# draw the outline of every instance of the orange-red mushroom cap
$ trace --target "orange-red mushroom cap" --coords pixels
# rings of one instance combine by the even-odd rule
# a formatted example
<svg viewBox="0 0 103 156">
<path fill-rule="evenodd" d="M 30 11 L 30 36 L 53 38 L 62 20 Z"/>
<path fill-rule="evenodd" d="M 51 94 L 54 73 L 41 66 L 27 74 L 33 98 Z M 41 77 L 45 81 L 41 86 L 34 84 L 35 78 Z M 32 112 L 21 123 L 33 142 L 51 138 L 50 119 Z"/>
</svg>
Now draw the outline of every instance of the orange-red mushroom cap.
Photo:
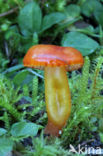
<svg viewBox="0 0 103 156">
<path fill-rule="evenodd" d="M 57 67 L 61 66 L 65 66 L 68 72 L 69 71 L 75 70 L 81 68 L 84 62 L 82 54 L 77 50 L 75 48 L 69 47 L 64 47 L 53 45 L 36 45 L 32 47 L 28 50 L 28 51 L 23 60 L 24 66 L 30 67 L 34 68 L 43 69 L 46 67 L 44 66 L 54 67 L 59 66 Z"/>
</svg>

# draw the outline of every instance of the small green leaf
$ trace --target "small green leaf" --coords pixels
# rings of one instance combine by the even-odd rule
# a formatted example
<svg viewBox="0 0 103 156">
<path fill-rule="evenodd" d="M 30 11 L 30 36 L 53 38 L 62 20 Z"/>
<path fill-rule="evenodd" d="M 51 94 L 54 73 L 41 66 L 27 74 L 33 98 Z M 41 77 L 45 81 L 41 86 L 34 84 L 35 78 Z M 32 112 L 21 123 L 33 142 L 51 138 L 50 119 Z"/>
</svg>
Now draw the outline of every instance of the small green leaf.
<svg viewBox="0 0 103 156">
<path fill-rule="evenodd" d="M 79 6 L 74 4 L 71 4 L 65 8 L 65 13 L 67 16 L 68 17 L 72 18 L 72 19 L 79 16 L 80 14 L 80 7 Z"/>
<path fill-rule="evenodd" d="M 3 128 L 0 128 L 0 136 L 4 135 L 7 131 Z"/>
<path fill-rule="evenodd" d="M 53 13 L 52 13 L 48 15 L 44 16 L 43 21 L 42 27 L 42 31 L 43 31 L 49 28 L 55 24 L 56 24 L 62 21 L 66 18 L 65 14 L 59 12 L 55 12 Z"/>
<path fill-rule="evenodd" d="M 17 137 L 24 137 L 33 136 L 37 135 L 38 130 L 40 127 L 40 126 L 36 124 L 29 122 L 31 123 L 28 123 L 24 121 L 21 121 L 23 122 L 19 122 L 14 124 L 13 125 L 11 129 L 11 132 L 12 136 Z"/>
<path fill-rule="evenodd" d="M 28 3 L 23 9 L 21 9 L 18 19 L 18 22 L 22 33 L 23 35 L 28 36 L 32 35 L 34 32 L 38 32 L 40 29 L 41 25 L 42 15 L 41 10 L 39 6 L 36 2 L 32 2 Z"/>
<path fill-rule="evenodd" d="M 13 81 L 16 85 L 20 85 L 24 80 L 27 76 L 29 72 L 26 70 L 21 70 L 23 71 L 19 71 L 14 78 Z"/>
<path fill-rule="evenodd" d="M 0 139 L 0 156 L 7 156 L 8 153 L 12 151 L 13 145 L 13 141 L 11 139 L 7 138 L 3 138 L 5 137 L 1 138 Z"/>
<path fill-rule="evenodd" d="M 66 34 L 65 34 L 62 39 L 61 44 L 62 46 L 67 47 L 73 47 L 79 50 L 82 54 L 84 56 L 88 55 L 92 53 L 98 48 L 99 48 L 99 44 L 95 41 L 89 37 L 81 33 L 77 32 L 71 32 Z"/>
</svg>

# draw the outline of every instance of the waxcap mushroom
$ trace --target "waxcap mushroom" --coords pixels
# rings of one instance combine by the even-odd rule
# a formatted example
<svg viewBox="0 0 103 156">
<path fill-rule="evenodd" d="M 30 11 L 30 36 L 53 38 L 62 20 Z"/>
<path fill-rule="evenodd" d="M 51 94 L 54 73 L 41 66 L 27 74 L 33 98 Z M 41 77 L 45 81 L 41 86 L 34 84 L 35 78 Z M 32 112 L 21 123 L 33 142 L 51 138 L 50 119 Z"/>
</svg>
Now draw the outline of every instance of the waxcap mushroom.
<svg viewBox="0 0 103 156">
<path fill-rule="evenodd" d="M 24 66 L 40 69 L 43 69 L 44 71 L 45 90 L 45 94 L 46 108 L 48 116 L 48 122 L 45 128 L 44 132 L 45 134 L 49 134 L 53 136 L 57 136 L 61 135 L 62 129 L 65 126 L 68 119 L 70 115 L 71 109 L 71 96 L 69 87 L 68 80 L 66 73 L 68 71 L 70 71 L 78 69 L 82 67 L 84 62 L 82 54 L 77 50 L 71 47 L 64 47 L 53 45 L 35 45 L 29 49 L 23 60 Z"/>
<path fill-rule="evenodd" d="M 74 48 L 70 47 L 64 47 L 53 45 L 46 45 L 41 44 L 33 46 L 28 50 L 28 51 L 23 60 L 24 67 L 25 66 L 39 69 L 43 69 L 42 70 L 46 67 L 44 66 L 54 67 L 59 66 L 57 67 L 61 66 L 65 66 L 67 71 L 71 71 L 76 70 L 82 67 L 83 63 L 84 63 L 83 58 L 83 57 L 79 51 Z"/>
</svg>

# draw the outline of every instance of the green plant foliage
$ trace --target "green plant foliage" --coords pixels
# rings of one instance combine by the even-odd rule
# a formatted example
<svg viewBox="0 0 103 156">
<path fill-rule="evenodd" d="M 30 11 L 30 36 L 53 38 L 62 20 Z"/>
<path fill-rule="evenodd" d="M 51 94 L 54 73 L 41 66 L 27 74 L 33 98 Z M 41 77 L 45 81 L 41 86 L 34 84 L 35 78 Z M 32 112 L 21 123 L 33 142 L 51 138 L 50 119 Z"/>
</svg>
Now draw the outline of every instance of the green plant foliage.
<svg viewBox="0 0 103 156">
<path fill-rule="evenodd" d="M 93 16 L 94 11 L 98 10 L 102 8 L 102 4 L 97 0 L 86 0 L 82 5 L 82 13 L 86 16 L 88 17 Z"/>
<path fill-rule="evenodd" d="M 33 136 L 37 135 L 38 129 L 41 127 L 33 123 L 28 123 L 24 121 L 22 121 L 17 123 L 16 123 L 12 125 L 11 130 L 11 132 L 10 132 L 13 137 L 21 137 L 21 138 L 25 137 L 25 138 L 29 136 Z"/>
<path fill-rule="evenodd" d="M 63 13 L 55 12 L 56 13 L 52 13 L 48 15 L 44 16 L 43 20 L 42 29 L 41 31 L 43 31 L 49 28 L 53 25 L 58 23 L 65 19 L 66 17 Z"/>
<path fill-rule="evenodd" d="M 74 6 L 72 5 L 65 7 L 64 8 L 64 4 L 67 2 L 63 2 L 59 0 L 60 1 L 56 1 L 56 3 L 54 7 L 57 6 L 59 6 L 55 8 L 61 7 L 60 8 L 55 10 L 55 11 L 45 15 L 42 18 L 42 10 L 38 4 L 40 4 L 40 1 L 39 3 L 35 2 L 31 1 L 33 2 L 25 3 L 25 4 L 23 8 L 21 8 L 21 5 L 19 5 L 21 9 L 20 10 L 18 17 L 17 24 L 18 22 L 19 27 L 15 26 L 17 25 L 9 26 L 8 28 L 5 32 L 4 38 L 6 39 L 10 46 L 9 49 L 10 54 L 9 52 L 10 57 L 16 55 L 17 48 L 18 50 L 18 56 L 21 56 L 21 52 L 24 53 L 32 46 L 39 43 L 40 39 L 43 35 L 44 38 L 48 34 L 47 30 L 54 26 L 56 26 L 56 29 L 52 30 L 51 28 L 52 32 L 50 32 L 50 36 L 53 36 L 53 40 L 56 38 L 57 34 L 62 32 L 68 26 L 79 20 L 81 18 L 80 14 L 80 10 L 79 6 L 75 5 Z M 72 10 L 74 10 L 72 14 L 69 11 L 68 13 L 68 8 Z M 62 10 L 62 12 L 57 12 L 60 10 Z M 53 34 L 53 30 L 54 32 L 54 37 Z M 75 6 L 76 9 L 74 9 Z M 24 15 L 27 14 L 26 16 Z M 18 32 L 20 31 L 21 33 Z M 77 13 L 78 11 L 78 15 Z M 17 1 L 16 2 L 17 4 Z M 37 9 L 34 9 L 35 8 Z M 76 13 L 75 11 L 76 10 Z M 47 33 L 44 33 L 45 32 Z"/>
<path fill-rule="evenodd" d="M 7 133 L 7 132 L 4 128 L 0 128 L 0 136 L 1 136 Z"/>
<path fill-rule="evenodd" d="M 99 35 L 95 34 L 95 30 L 92 25 L 90 25 L 86 27 L 79 29 L 81 28 L 77 28 L 73 27 L 73 30 L 71 27 L 71 30 L 83 33 L 90 36 L 95 37 L 99 37 Z"/>
<path fill-rule="evenodd" d="M 32 96 L 33 103 L 35 103 L 36 99 L 37 101 L 38 91 L 38 77 L 34 77 L 36 78 L 33 78 L 33 83 Z"/>
<path fill-rule="evenodd" d="M 55 6 L 57 11 L 64 11 L 66 3 L 66 0 L 61 1 L 63 0 L 56 0 L 56 4 L 55 2 L 56 5 Z"/>
<path fill-rule="evenodd" d="M 40 30 L 41 24 L 42 15 L 41 10 L 37 3 L 33 2 L 30 2 L 32 3 L 28 3 L 22 10 L 21 8 L 20 14 L 18 18 L 18 20 L 21 31 L 23 35 L 28 36 L 32 35 L 34 32 L 38 32 Z"/>
<path fill-rule="evenodd" d="M 9 9 L 11 9 L 9 8 L 15 6 L 15 1 L 9 0 L 8 1 L 6 4 L 4 0 L 0 0 L 0 12 L 2 13 L 8 10 Z"/>
<path fill-rule="evenodd" d="M 62 42 L 61 40 L 61 45 L 67 47 L 65 46 L 69 47 L 73 47 L 79 50 L 83 55 L 84 56 L 88 55 L 94 52 L 99 48 L 99 44 L 95 41 L 87 36 L 81 33 L 77 32 L 72 32 L 65 34 L 63 37 Z"/>
<path fill-rule="evenodd" d="M 19 31 L 17 27 L 15 26 L 16 27 L 12 26 L 14 27 L 11 26 L 7 32 L 6 30 L 5 37 L 5 38 L 9 44 L 11 49 L 9 51 L 11 50 L 11 55 L 15 55 L 15 53 L 17 50 L 17 48 L 19 52 L 23 51 L 22 52 L 28 51 L 27 50 L 29 47 L 34 45 L 38 43 L 38 41 L 36 33 L 32 34 L 32 37 L 28 36 L 25 37 L 20 34 L 19 35 Z"/>
<path fill-rule="evenodd" d="M 29 3 L 22 9 L 18 18 L 18 21 L 22 34 L 26 36 L 29 36 L 36 32 L 40 32 L 45 30 L 49 28 L 53 25 L 58 23 L 66 18 L 64 14 L 62 13 L 57 12 L 49 14 L 49 15 L 44 16 L 43 21 L 42 20 L 42 15 L 41 11 L 39 7 L 36 3 L 32 2 L 30 3 Z M 26 13 L 29 16 L 25 16 Z M 34 9 L 35 8 L 37 9 Z"/>
<path fill-rule="evenodd" d="M 102 7 L 97 9 L 94 13 L 94 16 L 96 20 L 98 23 L 99 24 L 103 27 L 103 17 L 102 19 L 103 13 L 103 5 Z"/>
<path fill-rule="evenodd" d="M 22 96 L 23 95 L 18 95 L 18 94 L 19 89 L 16 89 L 14 93 L 14 88 L 13 84 L 2 75 L 0 75 L 0 106 L 2 110 L 5 109 L 16 119 L 19 120 L 21 119 L 21 115 L 17 110 L 14 105 L 14 103 L 16 103 Z"/>
<path fill-rule="evenodd" d="M 5 156 L 10 153 L 13 147 L 13 141 L 11 139 L 3 137 L 0 137 L 0 154 L 1 156 Z"/>
<path fill-rule="evenodd" d="M 70 153 L 66 150 L 64 150 L 61 146 L 61 142 L 57 139 L 56 139 L 52 142 L 48 144 L 48 141 L 42 137 L 44 136 L 42 135 L 41 135 L 39 140 L 39 138 L 33 139 L 33 144 L 32 151 L 28 152 L 27 150 L 26 152 L 27 156 L 40 156 L 38 155 L 45 156 L 43 155 L 48 156 L 63 156 L 61 155 L 66 156 L 68 155 L 69 156 Z M 24 156 L 26 156 L 25 153 Z"/>
<path fill-rule="evenodd" d="M 94 18 L 98 23 L 99 24 L 103 26 L 103 21 L 102 17 L 103 13 L 103 5 L 97 0 L 92 0 L 94 1 L 90 0 L 85 1 L 82 5 L 82 12 L 85 16 L 90 17 L 94 17 Z"/>
<path fill-rule="evenodd" d="M 70 19 L 80 16 L 80 7 L 79 6 L 74 4 L 71 4 L 67 6 L 64 11 L 65 11 L 65 12 L 68 17 L 68 18 L 72 18 Z"/>
<path fill-rule="evenodd" d="M 24 79 L 25 79 L 29 72 L 27 70 L 23 70 L 19 72 L 18 72 L 14 78 L 13 80 L 14 84 L 18 85 L 18 86 L 23 83 Z"/>
<path fill-rule="evenodd" d="M 29 89 L 27 84 L 24 84 L 23 87 L 23 95 L 29 97 Z"/>
<path fill-rule="evenodd" d="M 2 53 L 0 51 L 0 72 L 1 72 L 6 69 L 7 65 L 9 62 L 10 61 L 5 58 L 4 57 Z"/>
<path fill-rule="evenodd" d="M 4 112 L 3 119 L 3 120 L 5 124 L 5 128 L 8 130 L 10 130 L 10 118 L 7 112 Z"/>
</svg>

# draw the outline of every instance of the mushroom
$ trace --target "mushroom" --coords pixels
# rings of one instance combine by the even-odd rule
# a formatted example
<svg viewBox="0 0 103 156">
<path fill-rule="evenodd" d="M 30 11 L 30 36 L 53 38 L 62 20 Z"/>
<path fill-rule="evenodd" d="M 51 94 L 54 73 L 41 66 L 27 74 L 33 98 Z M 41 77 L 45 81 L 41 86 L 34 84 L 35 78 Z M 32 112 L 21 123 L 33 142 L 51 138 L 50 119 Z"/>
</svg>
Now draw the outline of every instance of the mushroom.
<svg viewBox="0 0 103 156">
<path fill-rule="evenodd" d="M 76 70 L 82 67 L 84 62 L 83 59 L 83 57 L 79 51 L 71 47 L 64 47 L 53 45 L 46 45 L 40 44 L 42 45 L 36 45 L 30 48 L 25 56 L 23 60 L 24 66 L 31 67 L 31 68 L 44 69 L 45 73 L 44 75 L 45 77 L 45 92 L 46 108 L 48 116 L 48 121 L 47 125 L 45 129 L 45 134 L 48 134 L 54 136 L 58 136 L 62 133 L 62 129 L 66 124 L 66 123 L 71 111 L 71 98 L 66 71 L 71 71 Z"/>
</svg>

